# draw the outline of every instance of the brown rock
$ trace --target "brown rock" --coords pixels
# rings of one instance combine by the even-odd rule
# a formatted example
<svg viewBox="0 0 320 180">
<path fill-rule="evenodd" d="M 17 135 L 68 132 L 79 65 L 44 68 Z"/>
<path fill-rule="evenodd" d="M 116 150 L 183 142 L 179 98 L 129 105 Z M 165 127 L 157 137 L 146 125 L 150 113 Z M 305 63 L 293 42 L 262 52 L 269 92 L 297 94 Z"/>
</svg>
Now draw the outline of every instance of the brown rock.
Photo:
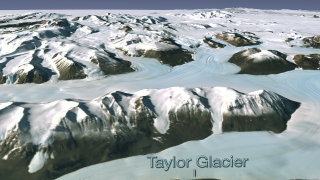
<svg viewBox="0 0 320 180">
<path fill-rule="evenodd" d="M 122 74 L 132 72 L 134 72 L 134 69 L 131 68 L 131 62 L 123 60 L 118 58 L 106 56 L 107 57 L 100 56 L 98 57 L 91 57 L 91 62 L 98 65 L 100 69 L 104 72 L 105 75 L 111 75 Z"/>
<path fill-rule="evenodd" d="M 63 57 L 57 53 L 52 57 L 54 64 L 55 62 L 56 67 L 59 72 L 59 80 L 64 80 L 79 79 L 83 79 L 87 77 L 87 76 L 84 72 L 83 68 L 79 63 L 66 59 L 68 58 Z"/>
<path fill-rule="evenodd" d="M 126 25 L 125 25 L 121 27 L 117 30 L 121 30 L 127 32 L 132 31 L 132 28 L 130 26 Z"/>
<path fill-rule="evenodd" d="M 308 55 L 295 55 L 293 59 L 298 66 L 304 69 L 309 70 L 318 70 L 320 67 L 319 63 L 320 61 L 320 55 L 318 54 L 312 54 Z"/>
<path fill-rule="evenodd" d="M 286 55 L 283 54 L 277 51 L 271 50 L 265 51 L 264 55 L 260 55 L 257 53 L 262 53 L 262 50 L 257 48 L 249 48 L 234 54 L 229 60 L 230 63 L 233 63 L 241 67 L 241 71 L 237 74 L 244 74 L 261 75 L 276 74 L 288 71 L 293 70 L 297 67 L 296 65 L 286 60 Z M 256 56 L 251 56 L 254 55 Z"/>
<path fill-rule="evenodd" d="M 175 66 L 180 65 L 193 61 L 192 54 L 192 53 L 188 51 L 181 48 L 177 49 L 175 49 L 166 51 L 156 50 L 140 50 L 138 51 L 139 55 L 140 56 L 148 58 L 154 58 L 158 60 L 163 64 L 166 64 L 171 66 Z"/>
<path fill-rule="evenodd" d="M 23 73 L 24 70 L 19 70 L 17 73 L 17 77 L 18 79 L 17 84 L 21 84 L 30 83 L 35 82 L 33 83 L 39 84 L 45 82 L 49 80 L 48 74 L 45 72 L 35 68 L 35 69 L 32 70 L 26 73 Z"/>
<path fill-rule="evenodd" d="M 160 45 L 161 45 L 159 49 L 150 49 L 146 50 L 144 49 L 139 49 L 135 48 L 138 53 L 138 54 L 131 55 L 134 57 L 139 57 L 154 58 L 158 60 L 163 64 L 166 64 L 172 66 L 180 65 L 193 61 L 192 54 L 193 53 L 185 49 L 181 48 L 181 45 L 177 44 L 173 39 L 169 38 L 163 38 L 157 42 L 154 43 Z M 130 56 L 132 56 L 128 53 L 129 52 L 121 48 L 116 48 L 124 52 L 125 55 Z M 129 41 L 135 43 L 139 43 L 139 41 Z M 163 48 L 163 46 L 167 46 L 170 48 Z"/>
<path fill-rule="evenodd" d="M 307 37 L 302 40 L 305 45 L 303 46 L 306 47 L 311 47 L 315 48 L 320 49 L 320 35 L 318 35 L 311 37 Z"/>
<path fill-rule="evenodd" d="M 250 131 L 271 131 L 275 133 L 280 133 L 286 130 L 287 125 L 287 121 L 290 119 L 292 114 L 300 107 L 300 103 L 287 99 L 284 97 L 270 91 L 264 91 L 261 95 L 259 93 L 260 101 L 255 101 L 253 96 L 252 98 L 248 97 L 250 107 L 247 107 L 240 99 L 235 101 L 237 102 L 236 106 L 229 106 L 228 113 L 223 113 L 223 117 L 222 128 L 224 132 L 235 131 L 243 132 Z M 254 114 L 250 115 L 240 114 L 236 113 L 243 109 L 244 112 L 246 108 L 250 108 L 253 110 L 258 107 L 258 102 L 261 105 L 271 107 L 271 110 L 267 111 L 260 111 L 259 115 Z"/>
<path fill-rule="evenodd" d="M 286 41 L 284 42 L 288 42 L 287 43 L 294 40 L 293 38 L 288 38 L 284 40 Z"/>
<path fill-rule="evenodd" d="M 223 48 L 227 45 L 222 44 L 212 40 L 213 39 L 209 39 L 207 38 L 202 41 L 207 44 L 211 47 L 214 48 L 219 48 L 217 47 L 222 48 Z"/>
<path fill-rule="evenodd" d="M 219 39 L 225 41 L 237 47 L 245 46 L 258 45 L 262 43 L 258 41 L 253 41 L 249 39 L 238 33 L 218 33 L 215 37 Z"/>
<path fill-rule="evenodd" d="M 40 20 L 42 21 L 27 22 L 25 22 L 14 24 L 1 25 L 0 28 L 0 29 L 5 28 L 21 28 L 25 29 L 29 27 L 30 26 L 38 24 L 44 24 L 48 22 L 47 20 Z"/>
<path fill-rule="evenodd" d="M 0 84 L 4 84 L 5 83 L 7 78 L 1 74 L 0 75 Z"/>
</svg>

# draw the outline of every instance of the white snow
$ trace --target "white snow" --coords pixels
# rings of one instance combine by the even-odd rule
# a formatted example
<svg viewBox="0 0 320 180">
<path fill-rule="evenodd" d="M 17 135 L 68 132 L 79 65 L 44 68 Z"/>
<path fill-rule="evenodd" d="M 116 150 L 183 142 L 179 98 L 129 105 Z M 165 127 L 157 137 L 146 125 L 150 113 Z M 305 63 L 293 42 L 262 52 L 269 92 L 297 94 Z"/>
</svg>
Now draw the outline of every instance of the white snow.
<svg viewBox="0 0 320 180">
<path fill-rule="evenodd" d="M 8 102 L 4 103 L 0 103 L 0 110 L 1 110 L 11 105 L 13 102 Z"/>
<path fill-rule="evenodd" d="M 48 159 L 49 155 L 48 157 L 47 151 L 46 153 L 41 152 L 37 152 L 34 156 L 30 163 L 28 167 L 29 167 L 29 168 L 28 172 L 30 173 L 34 173 L 41 169 L 45 164 L 47 159 Z"/>
<path fill-rule="evenodd" d="M 259 10 L 240 8 L 220 10 L 148 10 L 144 11 L 122 10 L 45 10 L 41 12 L 54 12 L 64 14 L 71 14 L 71 18 L 90 14 L 100 16 L 110 24 L 105 23 L 95 16 L 77 21 L 83 25 L 78 28 L 87 26 L 100 31 L 91 34 L 91 29 L 85 28 L 86 37 L 73 32 L 74 36 L 69 36 L 48 27 L 34 32 L 24 31 L 17 34 L 1 34 L 0 72 L 12 79 L 13 68 L 18 66 L 36 48 L 43 51 L 44 66 L 58 74 L 54 61 L 60 59 L 68 65 L 74 62 L 85 64 L 88 69 L 93 68 L 90 64 L 91 51 L 103 51 L 103 46 L 118 57 L 132 62 L 137 72 L 101 78 L 64 81 L 59 81 L 52 77 L 52 81 L 38 85 L 34 84 L 13 85 L 9 84 L 0 85 L 0 114 L 0 139 L 4 138 L 9 124 L 19 121 L 23 116 L 24 109 L 20 107 L 11 107 L 11 101 L 33 103 L 37 103 L 37 108 L 30 109 L 31 134 L 35 143 L 47 143 L 51 134 L 50 130 L 56 126 L 70 109 L 77 112 L 77 120 L 81 121 L 86 116 L 84 111 L 79 108 L 77 102 L 67 101 L 63 99 L 80 99 L 90 101 L 111 92 L 119 91 L 138 94 L 150 94 L 155 106 L 159 107 L 157 112 L 156 128 L 161 132 L 165 132 L 168 127 L 168 119 L 163 118 L 170 108 L 178 107 L 192 98 L 192 103 L 198 103 L 198 97 L 182 88 L 227 87 L 256 96 L 260 94 L 262 89 L 269 90 L 295 101 L 302 102 L 301 106 L 293 115 L 285 132 L 278 134 L 267 132 L 245 132 L 222 133 L 221 128 L 222 119 L 221 114 L 226 108 L 225 101 L 233 101 L 236 97 L 234 91 L 226 88 L 216 88 L 215 92 L 204 88 L 195 91 L 208 97 L 211 110 L 215 109 L 218 113 L 211 113 L 214 120 L 214 135 L 200 141 L 190 141 L 155 154 L 160 158 L 169 159 L 173 156 L 196 159 L 199 155 L 210 155 L 220 158 L 234 156 L 250 159 L 246 168 L 206 169 L 198 169 L 193 162 L 190 168 L 174 169 L 165 172 L 161 169 L 151 169 L 146 156 L 138 156 L 120 159 L 87 167 L 64 176 L 58 179 L 151 179 L 192 179 L 192 169 L 197 169 L 197 178 L 240 179 L 319 179 L 319 142 L 320 136 L 319 127 L 320 71 L 297 70 L 268 76 L 238 75 L 239 67 L 226 61 L 234 54 L 248 47 L 228 47 L 216 49 L 201 45 L 203 37 L 221 32 L 249 31 L 256 34 L 264 43 L 253 47 L 261 48 L 265 54 L 269 50 L 275 50 L 289 55 L 319 53 L 319 49 L 291 47 L 283 40 L 289 37 L 297 38 L 292 42 L 301 46 L 301 39 L 319 34 L 319 18 L 310 18 L 319 12 L 286 10 Z M 135 55 L 136 48 L 152 49 L 160 48 L 154 43 L 158 41 L 155 31 L 160 33 L 164 29 L 176 35 L 176 42 L 182 42 L 183 48 L 187 48 L 191 44 L 200 44 L 200 48 L 195 48 L 194 61 L 183 65 L 171 68 L 154 59 L 150 59 L 126 56 L 113 48 L 120 47 Z M 143 19 L 144 15 L 146 23 L 154 31 L 138 35 L 134 32 L 142 32 L 142 26 L 133 26 L 133 33 L 121 34 L 117 29 L 123 25 L 118 20 L 131 23 L 135 19 Z M 29 166 L 29 173 L 35 172 L 43 167 L 49 155 L 38 151 Z M 121 113 L 121 107 L 130 106 L 125 99 L 118 104 L 110 99 L 109 104 L 116 112 Z M 148 16 L 165 17 L 167 22 L 158 21 L 154 24 Z M 23 14 L 31 11 L 7 11 L 1 10 L 0 14 Z M 141 39 L 143 43 L 127 45 L 127 42 L 134 39 Z M 160 89 L 176 87 L 158 94 L 149 89 Z M 99 109 L 99 102 L 90 102 L 90 109 Z M 176 31 L 164 27 L 168 22 Z M 105 116 L 100 112 L 96 111 L 96 116 Z M 55 59 L 51 57 L 56 53 L 60 53 Z M 212 28 L 203 28 L 207 24 Z M 34 38 L 39 37 L 41 41 Z"/>
<path fill-rule="evenodd" d="M 7 136 L 8 132 L 9 131 L 13 130 L 13 131 L 17 129 L 18 122 L 20 121 L 24 114 L 24 112 L 23 114 L 24 108 L 20 107 L 15 107 L 7 109 L 4 110 L 0 110 L 0 111 L 3 115 L 1 116 L 0 123 L 0 138 L 1 140 L 5 138 Z M 15 129 L 12 128 L 16 125 Z M 10 105 L 8 104 L 7 104 L 8 106 Z"/>
</svg>

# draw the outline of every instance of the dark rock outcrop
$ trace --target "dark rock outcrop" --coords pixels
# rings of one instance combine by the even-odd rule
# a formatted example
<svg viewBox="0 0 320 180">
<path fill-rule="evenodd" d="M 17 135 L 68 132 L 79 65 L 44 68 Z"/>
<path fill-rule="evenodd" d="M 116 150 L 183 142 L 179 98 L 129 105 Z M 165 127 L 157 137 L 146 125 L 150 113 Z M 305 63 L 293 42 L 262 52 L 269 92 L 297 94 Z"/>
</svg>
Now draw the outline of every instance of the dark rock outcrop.
<svg viewBox="0 0 320 180">
<path fill-rule="evenodd" d="M 298 66 L 306 70 L 319 70 L 320 66 L 320 54 L 312 54 L 308 55 L 295 55 L 293 59 Z"/>
<path fill-rule="evenodd" d="M 62 80 L 82 79 L 86 78 L 87 76 L 84 72 L 83 68 L 79 63 L 69 60 L 66 58 L 62 56 L 57 53 L 52 58 L 53 62 L 55 65 L 59 73 L 59 79 Z"/>
<path fill-rule="evenodd" d="M 179 49 L 167 50 L 138 50 L 139 56 L 149 58 L 154 58 L 158 60 L 163 64 L 166 64 L 171 66 L 175 66 L 180 65 L 193 61 L 192 54 L 192 53 L 184 49 L 180 48 Z"/>
<path fill-rule="evenodd" d="M 0 75 L 0 84 L 4 84 L 5 83 L 7 78 L 1 74 Z"/>
<path fill-rule="evenodd" d="M 206 38 L 202 41 L 207 44 L 212 48 L 224 48 L 226 45 L 223 44 L 215 41 L 211 39 L 207 38 Z"/>
<path fill-rule="evenodd" d="M 287 127 L 287 121 L 291 118 L 291 114 L 300 107 L 300 103 L 292 101 L 270 91 L 264 91 L 260 94 L 252 97 L 247 97 L 247 101 L 243 101 L 241 97 L 237 98 L 234 103 L 227 105 L 228 111 L 223 114 L 222 128 L 224 132 L 233 131 L 245 132 L 248 131 L 271 131 L 275 133 L 280 133 L 284 131 Z M 238 112 L 248 111 L 246 110 L 248 109 L 254 113 L 243 114 Z"/>
<path fill-rule="evenodd" d="M 105 75 L 112 75 L 121 74 L 125 73 L 134 72 L 134 69 L 131 68 L 131 62 L 120 59 L 115 57 L 105 56 L 99 56 L 95 57 L 92 57 L 90 58 L 93 63 L 98 65 L 100 69 L 104 72 Z"/>
<path fill-rule="evenodd" d="M 182 48 L 181 45 L 177 44 L 173 39 L 169 38 L 162 38 L 155 42 L 150 45 L 144 45 L 143 42 L 142 43 L 140 39 L 133 39 L 129 41 L 126 41 L 127 45 L 136 44 L 135 51 L 136 49 L 137 54 L 135 54 L 131 55 L 127 50 L 123 49 L 123 47 L 115 48 L 124 52 L 125 55 L 129 56 L 138 57 L 153 58 L 158 60 L 163 64 L 165 64 L 171 66 L 175 66 L 184 64 L 193 61 L 192 52 Z"/>
<path fill-rule="evenodd" d="M 141 49 L 137 49 L 137 51 L 140 57 L 153 58 L 159 60 L 162 64 L 166 64 L 171 66 L 175 66 L 184 64 L 193 61 L 192 54 L 193 53 L 185 49 L 181 48 L 181 45 L 177 44 L 173 39 L 169 38 L 163 38 L 159 41 L 160 45 L 162 43 L 165 45 L 169 45 L 170 48 L 160 49 L 162 48 L 156 49 L 151 49 L 145 50 Z"/>
<path fill-rule="evenodd" d="M 275 74 L 282 73 L 287 71 L 294 70 L 297 66 L 294 64 L 286 60 L 286 55 L 274 50 L 267 50 L 269 51 L 259 49 L 257 48 L 248 48 L 234 54 L 229 60 L 230 63 L 233 63 L 241 67 L 241 71 L 237 73 L 239 74 L 243 74 L 262 75 Z"/>
<path fill-rule="evenodd" d="M 0 29 L 7 28 L 19 28 L 26 29 L 33 25 L 38 25 L 36 24 L 42 25 L 40 24 L 45 24 L 50 21 L 45 20 L 41 20 L 41 21 L 25 22 L 13 24 L 1 25 L 0 24 Z"/>
<path fill-rule="evenodd" d="M 290 43 L 288 42 L 295 40 L 292 38 L 287 38 L 286 40 L 285 38 L 285 42 Z"/>
<path fill-rule="evenodd" d="M 216 38 L 227 42 L 237 47 L 246 46 L 257 45 L 261 44 L 261 42 L 256 40 L 258 39 L 258 38 L 248 33 L 241 35 L 243 34 L 235 33 L 218 33 L 216 36 Z"/>
<path fill-rule="evenodd" d="M 310 47 L 320 49 L 320 35 L 316 35 L 312 37 L 307 37 L 302 40 L 305 45 L 303 46 L 306 47 Z"/>
<path fill-rule="evenodd" d="M 17 84 L 33 83 L 40 84 L 49 80 L 49 77 L 47 73 L 38 68 L 33 68 L 32 70 L 28 71 L 27 72 L 23 69 L 18 70 L 16 74 L 17 74 Z"/>
<path fill-rule="evenodd" d="M 121 31 L 127 32 L 132 31 L 132 28 L 130 26 L 126 25 L 125 25 L 121 27 L 117 30 L 123 30 Z"/>
<path fill-rule="evenodd" d="M 53 129 L 53 142 L 48 146 L 40 146 L 19 142 L 19 132 L 12 132 L 12 138 L 7 137 L 0 145 L 0 158 L 9 153 L 7 160 L 0 160 L 0 169 L 2 172 L 1 177 L 7 179 L 27 178 L 28 179 L 54 179 L 63 175 L 87 166 L 116 159 L 132 156 L 158 152 L 162 150 L 182 143 L 191 140 L 200 140 L 205 138 L 212 134 L 212 119 L 208 110 L 182 108 L 176 112 L 171 110 L 168 116 L 171 121 L 168 133 L 163 134 L 158 132 L 154 125 L 154 121 L 157 116 L 148 97 L 144 97 L 138 98 L 135 102 L 135 106 L 136 112 L 131 112 L 124 110 L 118 114 L 112 110 L 111 103 L 117 104 L 125 96 L 132 96 L 132 95 L 119 92 L 120 93 L 113 93 L 109 98 L 102 99 L 101 110 L 105 112 L 106 118 L 102 119 L 93 115 L 88 115 L 80 122 L 77 121 L 77 111 L 86 111 L 86 107 L 82 105 L 82 108 L 77 107 L 68 112 L 55 129 Z M 32 173 L 28 173 L 28 166 L 34 155 L 40 152 L 48 157 L 44 166 L 39 171 Z M 16 146 L 24 147 L 14 152 L 9 151 Z M 129 115 L 129 121 L 124 117 Z M 14 142 L 9 145 L 8 147 L 7 142 Z M 13 141 L 14 137 L 18 140 Z M 3 167 L 1 164 L 7 164 Z M 131 127 L 127 125 L 130 123 Z"/>
<path fill-rule="evenodd" d="M 58 19 L 60 20 L 55 20 L 52 24 L 51 22 L 51 26 L 64 27 L 69 27 L 70 25 L 70 24 L 67 19 Z"/>
<path fill-rule="evenodd" d="M 184 89 L 179 93 L 172 95 L 172 91 L 153 90 L 153 93 L 161 93 L 154 96 L 158 96 L 162 93 L 169 93 L 169 97 L 163 97 L 162 103 L 179 100 L 177 107 L 173 107 L 168 111 L 165 119 L 158 114 L 160 109 L 149 95 L 140 96 L 116 91 L 89 102 L 69 100 L 64 100 L 53 103 L 53 107 L 47 110 L 51 112 L 56 110 L 63 106 L 68 109 L 58 110 L 65 113 L 54 126 L 42 127 L 43 134 L 36 134 L 30 133 L 31 126 L 41 127 L 31 122 L 30 115 L 30 109 L 37 109 L 49 105 L 20 103 L 15 102 L 3 109 L 0 115 L 0 124 L 2 115 L 17 108 L 22 110 L 24 115 L 21 120 L 7 129 L 5 138 L 0 141 L 0 166 L 1 178 L 8 179 L 32 179 L 51 180 L 84 167 L 121 158 L 159 152 L 170 147 L 178 145 L 187 141 L 203 139 L 211 135 L 214 122 L 212 115 L 212 110 L 206 97 L 201 96 L 191 89 Z M 223 114 L 222 130 L 225 132 L 232 131 L 272 131 L 276 133 L 282 133 L 286 128 L 286 124 L 295 110 L 299 107 L 300 103 L 292 101 L 269 91 L 253 94 L 245 94 L 229 89 L 219 89 L 233 92 L 236 99 L 223 102 L 226 108 Z M 29 174 L 30 166 L 35 156 L 41 157 L 36 163 L 43 163 L 43 166 Z M 50 143 L 46 145 L 34 144 L 29 141 L 39 136 L 46 137 Z M 168 127 L 160 131 L 158 121 L 168 122 Z M 181 99 L 181 96 L 190 96 L 190 99 Z M 42 121 L 51 122 L 50 118 Z M 216 91 L 212 88 L 207 90 Z M 130 107 L 125 108 L 128 103 Z M 95 105 L 94 109 L 89 107 Z"/>
</svg>

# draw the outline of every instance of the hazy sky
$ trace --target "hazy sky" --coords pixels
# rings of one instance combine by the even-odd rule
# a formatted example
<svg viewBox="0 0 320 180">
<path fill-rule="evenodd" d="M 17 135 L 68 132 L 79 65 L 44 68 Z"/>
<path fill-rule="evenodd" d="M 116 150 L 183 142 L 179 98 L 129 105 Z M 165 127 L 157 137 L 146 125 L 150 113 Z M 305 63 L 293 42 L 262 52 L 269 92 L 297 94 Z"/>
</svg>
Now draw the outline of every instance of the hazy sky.
<svg viewBox="0 0 320 180">
<path fill-rule="evenodd" d="M 320 10 L 320 0 L 183 0 L 115 0 L 2 0 L 0 6 L 0 10 L 10 10 L 17 9 L 15 10 L 46 9 L 152 9 L 156 10 L 183 9 L 205 9 L 216 8 L 241 7 L 263 9 L 291 9 L 296 10 L 300 9 L 305 10 Z"/>
</svg>

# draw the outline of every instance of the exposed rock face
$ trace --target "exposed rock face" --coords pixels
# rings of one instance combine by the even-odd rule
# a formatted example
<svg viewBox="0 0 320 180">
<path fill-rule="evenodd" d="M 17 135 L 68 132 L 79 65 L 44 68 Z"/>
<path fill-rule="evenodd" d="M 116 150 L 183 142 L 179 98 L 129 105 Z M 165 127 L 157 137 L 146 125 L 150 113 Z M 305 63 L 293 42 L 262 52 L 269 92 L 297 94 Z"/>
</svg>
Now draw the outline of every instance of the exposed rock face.
<svg viewBox="0 0 320 180">
<path fill-rule="evenodd" d="M 226 45 L 219 43 L 211 39 L 206 38 L 202 41 L 205 43 L 209 45 L 210 47 L 215 48 L 224 48 Z"/>
<path fill-rule="evenodd" d="M 172 66 L 180 65 L 193 61 L 192 54 L 192 53 L 185 49 L 181 48 L 182 47 L 173 40 L 169 38 L 162 38 L 156 41 L 157 42 L 147 43 L 143 43 L 140 38 L 136 38 L 126 42 L 127 46 L 123 46 L 117 47 L 116 48 L 121 50 L 125 52 L 123 53 L 128 56 L 138 57 L 153 58 L 159 60 L 162 64 L 166 64 Z M 133 53 L 132 54 L 132 49 L 134 49 Z"/>
<path fill-rule="evenodd" d="M 70 24 L 67 19 L 61 19 L 57 20 L 50 24 L 53 26 L 64 27 L 69 27 L 70 25 Z"/>
<path fill-rule="evenodd" d="M 0 33 L 3 34 L 10 34 L 26 30 L 27 32 L 27 30 L 31 31 L 35 31 L 39 29 L 47 26 L 50 21 L 48 20 L 40 20 L 42 21 L 37 21 L 25 22 L 13 24 L 0 25 L 0 29 L 5 29 Z M 9 30 L 4 30 L 6 29 L 11 29 Z"/>
<path fill-rule="evenodd" d="M 125 73 L 132 72 L 135 70 L 131 68 L 131 62 L 123 60 L 118 58 L 107 56 L 94 56 L 90 58 L 92 62 L 98 65 L 100 69 L 104 72 L 105 75 L 110 75 L 121 74 Z"/>
<path fill-rule="evenodd" d="M 218 33 L 215 37 L 221 40 L 225 41 L 237 47 L 246 46 L 257 45 L 261 44 L 261 43 L 256 36 L 255 37 L 253 33 L 245 33 L 241 34 L 237 33 Z"/>
<path fill-rule="evenodd" d="M 125 55 L 135 57 L 154 58 L 158 60 L 162 63 L 172 66 L 181 65 L 193 61 L 192 55 L 193 53 L 185 49 L 173 39 L 174 35 L 172 34 L 169 35 L 166 31 L 160 31 L 162 32 L 155 31 L 156 34 L 135 34 L 130 32 L 126 34 L 120 33 L 109 39 L 114 43 L 109 47 L 123 51 Z"/>
<path fill-rule="evenodd" d="M 311 37 L 307 37 L 303 39 L 303 43 L 306 44 L 303 46 L 307 47 L 311 47 L 320 49 L 320 35 L 318 35 Z"/>
<path fill-rule="evenodd" d="M 293 59 L 298 66 L 304 69 L 309 70 L 319 70 L 320 66 L 320 54 L 311 54 L 309 55 L 295 55 Z"/>
<path fill-rule="evenodd" d="M 5 83 L 7 78 L 1 74 L 0 75 L 0 84 L 4 84 Z"/>
<path fill-rule="evenodd" d="M 291 118 L 291 114 L 300 106 L 300 104 L 285 98 L 274 93 L 269 91 L 263 91 L 262 93 L 244 98 L 240 97 L 242 96 L 237 97 L 235 101 L 231 103 L 226 103 L 227 111 L 223 113 L 223 119 L 222 128 L 224 132 L 231 131 L 238 131 L 242 132 L 249 131 L 271 131 L 277 133 L 281 133 L 286 129 L 287 125 L 287 121 Z"/>
<path fill-rule="evenodd" d="M 189 48 L 196 48 L 200 47 L 200 44 L 195 44 L 197 45 L 189 45 Z"/>
<path fill-rule="evenodd" d="M 286 124 L 295 110 L 299 107 L 300 103 L 289 100 L 270 91 L 260 91 L 249 94 L 244 94 L 229 88 L 198 88 L 194 89 L 182 88 L 172 88 L 157 90 L 144 90 L 131 94 L 120 92 L 113 92 L 91 101 L 61 100 L 46 104 L 32 104 L 13 102 L 1 104 L 0 125 L 0 158 L 0 167 L 1 177 L 5 179 L 53 179 L 86 166 L 98 163 L 131 156 L 158 152 L 167 148 L 192 140 L 201 140 L 212 134 L 214 129 L 222 127 L 221 131 L 259 131 L 264 130 L 279 133 L 286 129 Z M 7 118 L 9 114 L 16 114 Z M 223 120 L 218 118 L 223 116 Z"/>
<path fill-rule="evenodd" d="M 287 43 L 294 40 L 293 38 L 288 38 L 284 40 L 286 41 L 284 42 L 288 42 Z"/>
<path fill-rule="evenodd" d="M 0 29 L 5 28 L 21 28 L 25 29 L 30 27 L 29 26 L 40 24 L 41 26 L 41 24 L 45 24 L 50 21 L 45 20 L 41 20 L 41 21 L 25 22 L 14 24 L 1 25 L 0 28 Z"/>
<path fill-rule="evenodd" d="M 68 15 L 61 14 L 55 13 L 49 13 L 38 12 L 34 13 L 18 14 L 6 15 L 5 18 L 0 19 L 0 23 L 7 23 L 13 21 L 22 20 L 35 19 L 52 18 L 60 18 Z"/>
<path fill-rule="evenodd" d="M 20 66 L 20 70 L 18 70 L 16 74 L 17 74 L 17 84 L 21 84 L 30 83 L 35 82 L 33 83 L 39 84 L 45 82 L 49 80 L 49 78 L 48 74 L 40 69 L 35 67 L 30 64 L 28 64 Z"/>
<path fill-rule="evenodd" d="M 52 62 L 53 62 L 58 74 L 59 74 L 59 79 L 62 80 L 81 79 L 83 79 L 87 77 L 87 76 L 84 72 L 83 68 L 79 63 L 71 61 L 66 58 L 62 56 L 57 53 L 52 58 Z"/>
<path fill-rule="evenodd" d="M 287 71 L 294 70 L 297 66 L 294 64 L 286 60 L 286 55 L 274 50 L 263 50 L 256 48 L 249 48 L 234 54 L 229 60 L 230 63 L 233 63 L 241 67 L 241 71 L 237 74 L 243 74 L 262 75 L 275 74 L 282 73 Z"/>
<path fill-rule="evenodd" d="M 125 25 L 121 27 L 118 29 L 126 32 L 132 31 L 132 28 L 129 26 Z"/>
<path fill-rule="evenodd" d="M 149 58 L 154 58 L 158 60 L 163 64 L 166 64 L 171 66 L 175 66 L 180 65 L 193 61 L 192 54 L 192 53 L 186 50 L 179 48 L 175 49 L 169 50 L 152 50 L 154 49 L 148 50 L 141 50 L 143 49 L 138 50 L 139 56 Z"/>
</svg>

